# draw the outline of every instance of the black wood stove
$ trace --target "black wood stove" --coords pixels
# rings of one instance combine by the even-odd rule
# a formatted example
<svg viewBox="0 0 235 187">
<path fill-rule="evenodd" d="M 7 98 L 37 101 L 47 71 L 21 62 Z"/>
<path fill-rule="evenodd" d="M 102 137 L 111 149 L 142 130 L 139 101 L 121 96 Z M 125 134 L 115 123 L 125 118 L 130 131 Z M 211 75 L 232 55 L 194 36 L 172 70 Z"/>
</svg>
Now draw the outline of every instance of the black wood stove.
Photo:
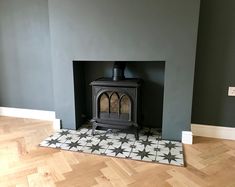
<svg viewBox="0 0 235 187">
<path fill-rule="evenodd" d="M 125 78 L 124 76 L 125 62 L 115 62 L 113 69 L 113 78 L 100 78 L 90 83 L 92 87 L 92 109 L 93 117 L 91 121 L 92 123 L 92 135 L 98 126 L 107 128 L 112 129 L 131 129 L 135 134 L 136 139 L 138 139 L 138 130 L 140 127 L 140 99 L 140 93 L 141 79 L 133 78 Z"/>
</svg>

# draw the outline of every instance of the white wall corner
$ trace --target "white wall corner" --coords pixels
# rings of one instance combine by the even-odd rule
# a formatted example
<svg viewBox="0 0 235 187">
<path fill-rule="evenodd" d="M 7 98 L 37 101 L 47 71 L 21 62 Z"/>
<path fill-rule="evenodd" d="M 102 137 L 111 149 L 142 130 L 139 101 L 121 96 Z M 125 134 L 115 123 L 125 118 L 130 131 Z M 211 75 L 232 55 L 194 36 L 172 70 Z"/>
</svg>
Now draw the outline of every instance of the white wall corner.
<svg viewBox="0 0 235 187">
<path fill-rule="evenodd" d="M 54 119 L 53 123 L 53 127 L 56 131 L 57 130 L 61 129 L 61 120 L 59 119 Z"/>
<path fill-rule="evenodd" d="M 193 144 L 193 136 L 191 131 L 182 131 L 182 138 L 181 142 L 184 144 Z"/>
<path fill-rule="evenodd" d="M 191 124 L 191 130 L 193 133 L 193 135 L 197 136 L 208 137 L 222 139 L 235 140 L 235 128 L 229 127 L 214 126 L 210 125 L 196 124 Z"/>
</svg>

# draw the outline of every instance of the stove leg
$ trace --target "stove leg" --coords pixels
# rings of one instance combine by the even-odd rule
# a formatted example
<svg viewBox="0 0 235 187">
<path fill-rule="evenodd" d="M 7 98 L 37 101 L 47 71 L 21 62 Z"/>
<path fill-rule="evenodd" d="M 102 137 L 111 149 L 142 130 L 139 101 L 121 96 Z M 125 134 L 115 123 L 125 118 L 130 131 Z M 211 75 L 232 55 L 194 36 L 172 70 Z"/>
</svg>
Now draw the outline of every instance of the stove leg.
<svg viewBox="0 0 235 187">
<path fill-rule="evenodd" d="M 95 122 L 93 122 L 92 127 L 92 136 L 96 135 L 95 134 L 95 130 L 97 126 L 97 123 Z"/>
<path fill-rule="evenodd" d="M 137 127 L 136 129 L 135 136 L 136 140 L 139 140 L 139 132 Z"/>
</svg>

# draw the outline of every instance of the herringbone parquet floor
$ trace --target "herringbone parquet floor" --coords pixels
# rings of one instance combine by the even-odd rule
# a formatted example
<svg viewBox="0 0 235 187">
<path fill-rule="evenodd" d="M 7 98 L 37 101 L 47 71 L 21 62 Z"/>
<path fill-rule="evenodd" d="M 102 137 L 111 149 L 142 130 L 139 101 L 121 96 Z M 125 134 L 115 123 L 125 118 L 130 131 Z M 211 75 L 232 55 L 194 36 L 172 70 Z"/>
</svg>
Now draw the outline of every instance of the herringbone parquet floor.
<svg viewBox="0 0 235 187">
<path fill-rule="evenodd" d="M 44 148 L 37 146 L 43 139 L 52 134 L 53 131 L 51 122 L 35 120 L 5 117 L 0 117 L 0 186 L 37 186 L 41 187 L 48 186 L 76 186 L 85 187 L 89 186 L 98 187 L 110 187 L 114 186 L 123 187 L 127 186 L 132 187 L 145 187 L 157 186 L 162 187 L 175 186 L 183 187 L 187 186 L 192 187 L 196 186 L 209 187 L 235 187 L 235 141 L 221 140 L 208 138 L 196 137 L 194 145 L 185 145 L 184 148 L 186 160 L 186 167 L 179 167 L 148 163 L 123 159 L 119 159 L 88 154 Z"/>
</svg>

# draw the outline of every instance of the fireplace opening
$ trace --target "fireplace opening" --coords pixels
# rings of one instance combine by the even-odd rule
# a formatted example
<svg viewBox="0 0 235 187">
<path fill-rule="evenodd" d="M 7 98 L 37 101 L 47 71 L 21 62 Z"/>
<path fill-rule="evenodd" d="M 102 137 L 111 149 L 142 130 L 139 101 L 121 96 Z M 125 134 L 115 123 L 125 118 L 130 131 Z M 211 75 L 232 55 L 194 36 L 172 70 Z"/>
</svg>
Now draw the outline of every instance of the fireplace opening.
<svg viewBox="0 0 235 187">
<path fill-rule="evenodd" d="M 121 87 L 119 84 L 122 82 L 126 85 L 130 86 L 130 82 L 135 86 L 141 83 L 141 90 L 142 90 L 140 99 L 141 103 L 139 105 L 141 112 L 137 115 L 140 121 L 140 125 L 144 127 L 152 127 L 162 129 L 163 100 L 164 90 L 165 61 L 125 61 L 125 66 L 121 66 L 115 65 L 115 61 L 73 61 L 74 79 L 74 85 L 75 107 L 76 124 L 77 128 L 89 120 L 94 118 L 92 100 L 94 98 L 90 84 L 94 81 L 98 81 L 98 84 L 106 84 L 101 86 L 107 86 L 107 79 L 103 80 L 96 78 L 103 77 L 108 77 L 108 80 Z M 123 121 L 130 121 L 134 117 L 131 109 L 135 106 L 133 103 L 133 98 L 125 91 L 110 89 L 112 90 L 103 90 L 103 92 L 99 92 L 99 97 L 97 97 L 97 118 L 108 121 L 110 117 L 118 122 Z M 123 75 L 121 70 L 125 68 L 125 72 Z M 144 80 L 142 85 L 140 80 Z"/>
</svg>

